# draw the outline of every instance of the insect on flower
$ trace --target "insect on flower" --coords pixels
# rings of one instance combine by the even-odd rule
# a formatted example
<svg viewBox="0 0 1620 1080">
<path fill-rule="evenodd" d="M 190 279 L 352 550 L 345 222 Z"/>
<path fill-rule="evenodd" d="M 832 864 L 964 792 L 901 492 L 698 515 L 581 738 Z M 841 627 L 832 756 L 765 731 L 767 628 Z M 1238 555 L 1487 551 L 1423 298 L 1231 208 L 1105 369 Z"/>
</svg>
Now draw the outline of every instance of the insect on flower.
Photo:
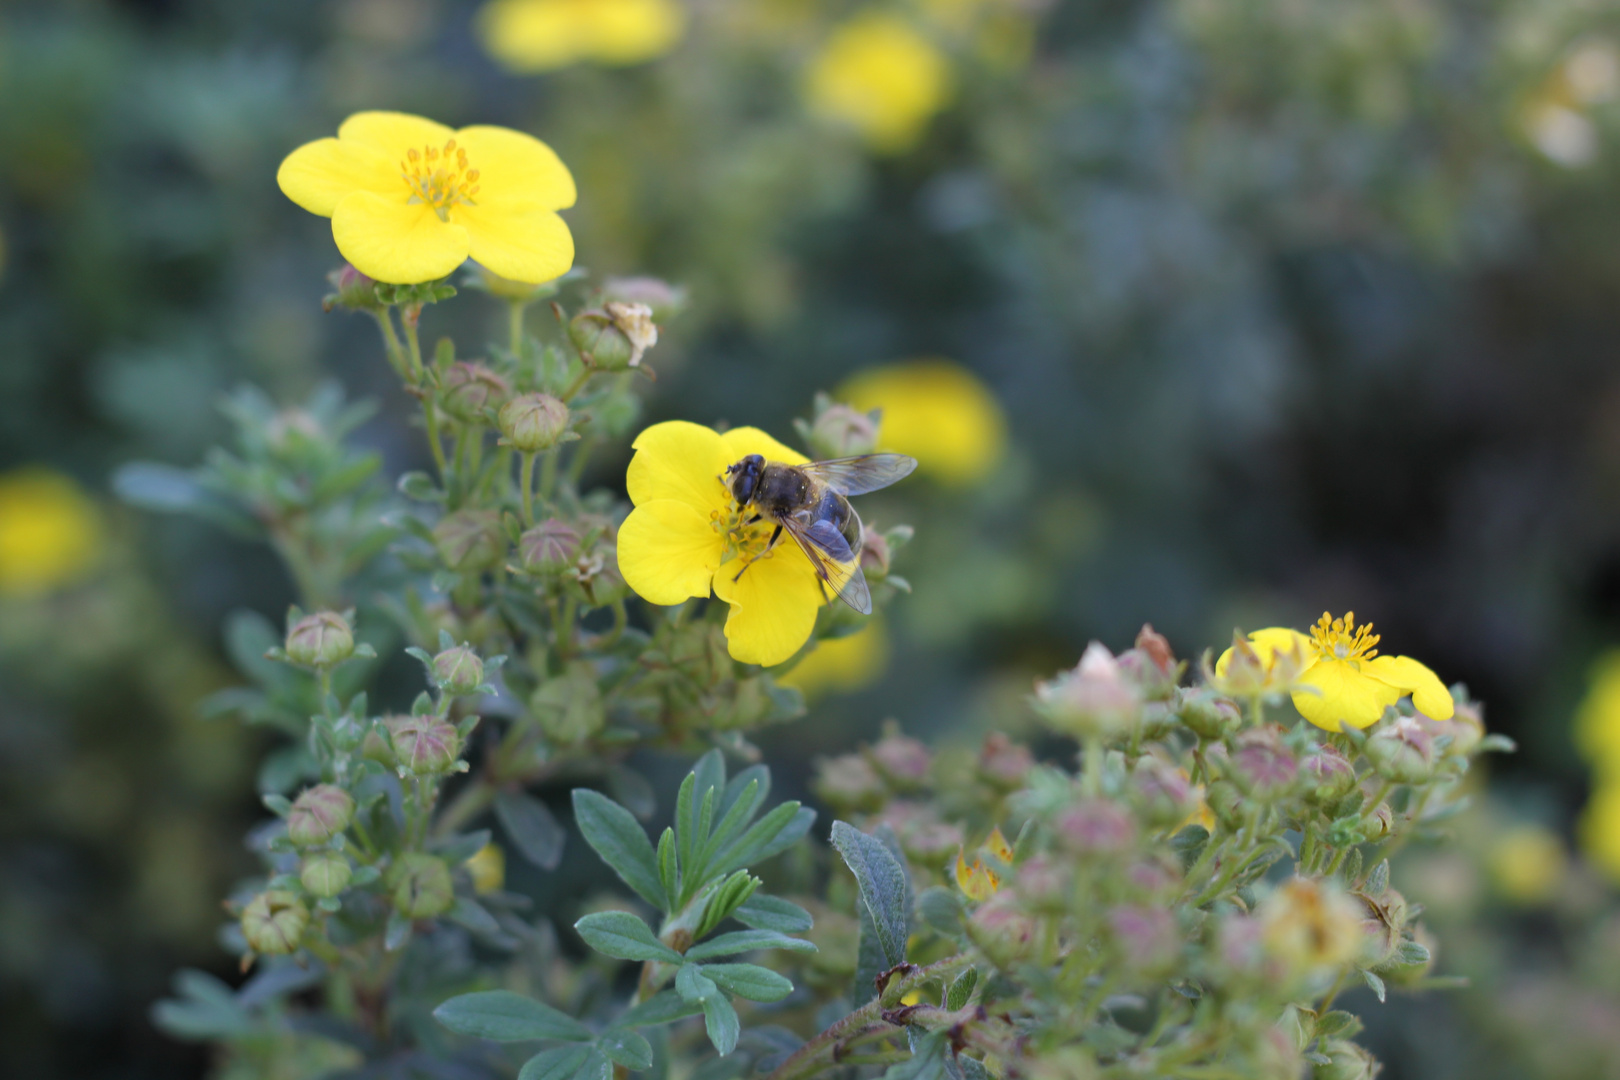
<svg viewBox="0 0 1620 1080">
<path fill-rule="evenodd" d="M 753 510 L 745 525 L 765 521 L 775 525 L 764 551 L 744 562 L 732 580 L 740 578 L 757 559 L 767 556 L 785 533 L 799 545 L 815 570 L 824 595 L 833 594 L 861 614 L 872 614 L 871 595 L 859 562 L 864 538 L 863 524 L 847 498 L 885 488 L 908 476 L 917 466 L 917 460 L 906 455 L 883 453 L 794 465 L 770 461 L 755 452 L 728 466 L 722 477 L 741 511 Z"/>
</svg>

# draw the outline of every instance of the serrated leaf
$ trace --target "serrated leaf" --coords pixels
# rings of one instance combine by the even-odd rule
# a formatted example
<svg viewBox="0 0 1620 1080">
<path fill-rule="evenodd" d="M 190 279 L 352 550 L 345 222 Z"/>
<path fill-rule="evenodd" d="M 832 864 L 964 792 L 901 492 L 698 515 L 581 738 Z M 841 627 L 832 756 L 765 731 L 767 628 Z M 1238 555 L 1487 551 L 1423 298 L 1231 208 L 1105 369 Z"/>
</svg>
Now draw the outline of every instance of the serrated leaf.
<svg viewBox="0 0 1620 1080">
<path fill-rule="evenodd" d="M 732 917 L 750 928 L 775 931 L 782 933 L 801 933 L 813 928 L 813 919 L 809 912 L 790 901 L 756 892 L 732 913 Z"/>
<path fill-rule="evenodd" d="M 702 974 L 729 994 L 758 1002 L 774 1002 L 785 998 L 793 989 L 791 981 L 778 973 L 757 965 L 741 963 L 737 964 L 712 964 L 702 965 Z"/>
<path fill-rule="evenodd" d="M 657 867 L 656 855 L 645 833 L 630 812 L 599 793 L 589 789 L 580 788 L 573 791 L 573 803 L 578 824 L 588 843 L 631 889 L 656 908 L 667 910 Z"/>
<path fill-rule="evenodd" d="M 571 1045 L 545 1050 L 529 1059 L 523 1066 L 518 1075 L 518 1080 L 569 1080 L 582 1072 L 581 1068 L 593 1053 L 591 1047 L 583 1045 Z"/>
<path fill-rule="evenodd" d="M 699 960 L 765 949 L 780 949 L 798 952 L 816 952 L 816 946 L 810 941 L 767 930 L 750 930 L 719 935 L 692 947 L 684 954 L 687 960 Z"/>
<path fill-rule="evenodd" d="M 630 1009 L 613 1023 L 613 1027 L 635 1027 L 657 1025 L 697 1014 L 701 1009 L 697 1002 L 685 1000 L 676 990 L 664 990 L 648 1000 Z"/>
<path fill-rule="evenodd" d="M 632 1070 L 640 1071 L 650 1069 L 653 1063 L 652 1049 L 647 1040 L 637 1032 L 627 1029 L 606 1031 L 599 1039 L 597 1044 L 602 1053 L 616 1063 Z"/>
<path fill-rule="evenodd" d="M 682 962 L 682 955 L 658 940 L 652 930 L 637 916 L 623 911 L 608 911 L 586 915 L 574 924 L 576 930 L 592 948 L 614 958 L 636 961 L 654 961 L 678 964 Z"/>
<path fill-rule="evenodd" d="M 498 990 L 472 993 L 450 998 L 435 1009 L 432 1015 L 440 1024 L 457 1033 L 500 1042 L 510 1042 L 552 1039 L 574 1042 L 588 1041 L 593 1038 L 592 1032 L 577 1020 L 543 1003 L 516 993 Z"/>
<path fill-rule="evenodd" d="M 728 1000 L 720 995 L 714 995 L 703 1002 L 707 1036 L 721 1057 L 727 1056 L 735 1049 L 740 1033 L 740 1025 L 736 1011 Z"/>
<path fill-rule="evenodd" d="M 833 824 L 831 837 L 832 843 L 855 876 L 863 904 L 870 915 L 873 929 L 887 966 L 892 967 L 905 962 L 909 917 L 907 906 L 907 878 L 904 870 L 882 840 L 861 832 L 845 822 L 838 821 Z"/>
<path fill-rule="evenodd" d="M 554 870 L 561 861 L 566 837 L 565 831 L 545 804 L 522 791 L 502 791 L 496 795 L 494 805 L 495 814 L 508 837 L 528 861 L 545 870 Z"/>
</svg>

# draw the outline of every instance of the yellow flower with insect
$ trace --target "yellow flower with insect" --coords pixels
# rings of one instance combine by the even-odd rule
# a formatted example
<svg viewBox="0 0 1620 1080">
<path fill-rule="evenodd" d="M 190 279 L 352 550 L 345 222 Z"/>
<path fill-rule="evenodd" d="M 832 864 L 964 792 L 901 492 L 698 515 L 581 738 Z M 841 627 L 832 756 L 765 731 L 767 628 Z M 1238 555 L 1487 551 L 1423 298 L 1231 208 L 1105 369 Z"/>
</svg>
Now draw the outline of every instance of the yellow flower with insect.
<svg viewBox="0 0 1620 1080">
<path fill-rule="evenodd" d="M 586 61 L 618 66 L 643 63 L 668 53 L 681 40 L 686 28 L 686 12 L 678 0 L 494 0 L 478 11 L 475 28 L 486 51 L 504 68 L 518 74 L 534 74 Z"/>
<path fill-rule="evenodd" d="M 0 595 L 25 596 L 45 593 L 82 578 L 96 564 L 102 548 L 102 527 L 98 509 L 71 478 L 40 467 L 27 467 L 0 475 Z"/>
<path fill-rule="evenodd" d="M 1454 702 L 1449 691 L 1430 668 L 1406 656 L 1379 656 L 1375 647 L 1380 640 L 1369 623 L 1356 627 L 1353 612 L 1337 620 L 1325 612 L 1308 636 L 1288 628 L 1266 628 L 1248 636 L 1263 669 L 1269 670 L 1281 657 L 1300 656 L 1304 662 L 1291 684 L 1293 704 L 1303 717 L 1323 730 L 1338 731 L 1343 723 L 1359 729 L 1368 727 L 1381 717 L 1385 708 L 1410 695 L 1415 709 L 1434 720 L 1448 720 L 1454 713 Z M 1229 647 L 1216 662 L 1216 678 L 1225 677 L 1233 661 L 1234 649 Z"/>
<path fill-rule="evenodd" d="M 880 439 L 882 448 L 905 453 L 918 459 L 920 471 L 950 486 L 967 486 L 985 479 L 1000 461 L 1006 449 L 1006 422 L 1003 410 L 992 392 L 977 376 L 959 364 L 941 358 L 920 358 L 860 371 L 844 383 L 833 396 L 861 411 L 882 408 Z"/>
<path fill-rule="evenodd" d="M 853 128 L 875 152 L 900 154 L 917 144 L 931 119 L 944 108 L 952 93 L 952 76 L 945 54 L 903 18 L 879 12 L 860 13 L 838 27 L 808 67 L 804 92 L 812 112 Z"/>
<path fill-rule="evenodd" d="M 673 605 L 712 594 L 731 606 L 725 625 L 729 653 L 737 660 L 769 666 L 788 660 L 808 640 L 824 597 L 818 576 L 800 547 L 785 539 L 765 554 L 774 527 L 766 521 L 746 522 L 723 478 L 726 468 L 752 453 L 773 461 L 800 466 L 809 460 L 758 429 L 745 426 L 722 433 L 690 422 L 672 421 L 651 426 L 636 438 L 626 484 L 634 508 L 618 531 L 617 550 L 620 570 L 628 586 L 652 604 Z"/>
<path fill-rule="evenodd" d="M 822 641 L 790 670 L 775 680 L 781 685 L 797 688 L 810 701 L 829 693 L 846 693 L 861 689 L 876 681 L 887 667 L 890 651 L 888 636 L 881 622 L 874 620 L 852 634 Z"/>
<path fill-rule="evenodd" d="M 490 125 L 453 129 L 422 117 L 394 112 L 361 112 L 343 121 L 336 138 L 323 138 L 297 148 L 282 162 L 276 178 L 282 191 L 305 210 L 330 218 L 338 251 L 360 272 L 384 283 L 409 284 L 433 281 L 448 275 L 470 257 L 500 277 L 533 285 L 560 277 L 573 265 L 574 239 L 557 212 L 575 204 L 574 178 L 549 146 L 528 134 Z"/>
</svg>

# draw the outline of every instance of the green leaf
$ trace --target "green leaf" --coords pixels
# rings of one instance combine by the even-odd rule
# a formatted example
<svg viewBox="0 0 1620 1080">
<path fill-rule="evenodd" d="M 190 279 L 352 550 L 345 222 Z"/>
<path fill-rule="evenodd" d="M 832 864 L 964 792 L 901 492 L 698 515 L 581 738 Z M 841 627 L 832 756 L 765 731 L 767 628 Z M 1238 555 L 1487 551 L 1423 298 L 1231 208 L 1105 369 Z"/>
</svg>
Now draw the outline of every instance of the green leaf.
<svg viewBox="0 0 1620 1080">
<path fill-rule="evenodd" d="M 655 908 L 668 911 L 660 882 L 655 852 L 644 831 L 630 812 L 599 793 L 589 789 L 580 788 L 573 791 L 573 803 L 577 821 L 587 842 L 630 888 Z"/>
<path fill-rule="evenodd" d="M 666 827 L 660 838 L 656 851 L 660 882 L 663 888 L 669 910 L 677 905 L 680 885 L 680 874 L 676 853 L 676 845 L 673 827 Z"/>
<path fill-rule="evenodd" d="M 1385 1002 L 1387 991 L 1383 980 L 1377 975 L 1370 971 L 1363 970 L 1362 974 L 1367 985 L 1374 992 L 1380 1003 Z"/>
<path fill-rule="evenodd" d="M 445 1001 L 432 1014 L 443 1026 L 457 1033 L 502 1042 L 554 1039 L 575 1042 L 589 1041 L 593 1036 L 591 1031 L 578 1021 L 540 1002 L 509 991 L 486 991 L 457 996 Z"/>
<path fill-rule="evenodd" d="M 496 795 L 494 805 L 495 813 L 507 835 L 528 861 L 545 870 L 554 870 L 561 861 L 566 834 L 549 809 L 537 799 L 521 791 L 502 791 Z"/>
<path fill-rule="evenodd" d="M 966 1006 L 978 981 L 978 974 L 976 968 L 970 967 L 955 979 L 950 986 L 947 993 L 946 1004 L 947 1009 L 954 1012 Z"/>
<path fill-rule="evenodd" d="M 518 1080 L 568 1080 L 582 1072 L 581 1067 L 594 1053 L 589 1046 L 572 1045 L 545 1050 L 528 1060 L 518 1074 Z"/>
<path fill-rule="evenodd" d="M 457 897 L 447 917 L 453 922 L 474 933 L 489 937 L 495 937 L 501 934 L 500 925 L 490 912 L 470 897 Z"/>
<path fill-rule="evenodd" d="M 697 1001 L 688 1001 L 674 990 L 664 990 L 648 1000 L 630 1009 L 613 1023 L 613 1027 L 624 1028 L 657 1025 L 697 1014 L 702 1009 Z"/>
<path fill-rule="evenodd" d="M 732 917 L 750 928 L 788 933 L 799 933 L 809 930 L 813 925 L 813 918 L 805 909 L 786 900 L 756 892 L 732 913 Z"/>
<path fill-rule="evenodd" d="M 963 933 L 964 908 L 959 894 L 954 890 L 945 887 L 935 886 L 925 890 L 918 896 L 916 904 L 918 915 L 933 929 L 950 937 L 958 937 Z"/>
<path fill-rule="evenodd" d="M 684 999 L 690 1002 L 701 1003 L 719 994 L 718 986 L 704 974 L 701 965 L 685 964 L 678 970 L 675 981 L 676 992 Z"/>
<path fill-rule="evenodd" d="M 618 1064 L 633 1070 L 640 1071 L 650 1069 L 653 1063 L 652 1048 L 644 1037 L 632 1030 L 623 1029 L 606 1031 L 599 1039 L 597 1044 L 602 1053 Z"/>
<path fill-rule="evenodd" d="M 852 987 L 852 1002 L 857 1005 L 865 1004 L 877 996 L 876 981 L 879 975 L 893 966 L 887 962 L 874 927 L 872 917 L 864 902 L 857 902 L 858 915 L 857 964 Z"/>
<path fill-rule="evenodd" d="M 637 916 L 623 911 L 606 911 L 588 915 L 575 922 L 575 928 L 592 948 L 609 956 L 632 961 L 655 961 L 678 964 L 682 962 L 681 954 L 659 941 L 651 929 Z"/>
<path fill-rule="evenodd" d="M 740 1026 L 737 1014 L 730 1002 L 723 996 L 717 994 L 703 1001 L 707 1035 L 721 1057 L 729 1055 L 735 1048 L 740 1034 Z"/>
<path fill-rule="evenodd" d="M 712 874 L 722 874 L 760 862 L 796 843 L 808 832 L 815 819 L 815 812 L 791 801 L 776 806 L 752 826 L 726 849 L 716 855 L 710 869 Z"/>
<path fill-rule="evenodd" d="M 782 999 L 792 992 L 793 987 L 791 981 L 778 973 L 757 965 L 749 964 L 708 964 L 701 967 L 702 974 L 729 994 L 758 1002 L 774 1002 Z"/>
<path fill-rule="evenodd" d="M 799 952 L 816 952 L 816 946 L 810 941 L 767 930 L 751 930 L 720 935 L 690 948 L 685 955 L 687 960 L 699 960 L 765 949 L 781 949 Z"/>
<path fill-rule="evenodd" d="M 832 826 L 831 841 L 855 876 L 863 904 L 871 917 L 873 929 L 887 966 L 892 967 L 905 961 L 909 918 L 907 874 L 882 840 L 861 832 L 845 822 L 837 821 Z"/>
<path fill-rule="evenodd" d="M 757 801 L 757 781 L 750 781 L 749 785 L 733 803 L 703 845 L 697 859 L 698 866 L 702 865 L 724 850 L 739 836 L 752 818 Z"/>
<path fill-rule="evenodd" d="M 727 783 L 719 808 L 719 813 L 723 816 L 729 813 L 751 783 L 757 783 L 757 787 L 751 797 L 753 804 L 747 815 L 750 819 L 765 803 L 768 799 L 771 787 L 770 769 L 766 766 L 761 764 L 745 768 Z"/>
</svg>

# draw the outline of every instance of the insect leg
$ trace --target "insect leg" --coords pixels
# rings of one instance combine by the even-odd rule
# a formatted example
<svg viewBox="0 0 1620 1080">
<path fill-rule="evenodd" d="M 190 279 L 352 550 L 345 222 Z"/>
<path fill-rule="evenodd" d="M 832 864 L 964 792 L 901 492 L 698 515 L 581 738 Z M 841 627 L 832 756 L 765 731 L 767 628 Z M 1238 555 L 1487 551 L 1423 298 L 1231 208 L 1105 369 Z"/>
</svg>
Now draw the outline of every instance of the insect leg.
<svg viewBox="0 0 1620 1080">
<path fill-rule="evenodd" d="M 734 581 L 739 580 L 746 569 L 759 559 L 768 556 L 780 538 L 783 528 L 781 524 L 777 524 L 764 551 L 753 559 L 748 560 L 734 577 Z M 756 515 L 755 521 L 760 520 Z"/>
</svg>

